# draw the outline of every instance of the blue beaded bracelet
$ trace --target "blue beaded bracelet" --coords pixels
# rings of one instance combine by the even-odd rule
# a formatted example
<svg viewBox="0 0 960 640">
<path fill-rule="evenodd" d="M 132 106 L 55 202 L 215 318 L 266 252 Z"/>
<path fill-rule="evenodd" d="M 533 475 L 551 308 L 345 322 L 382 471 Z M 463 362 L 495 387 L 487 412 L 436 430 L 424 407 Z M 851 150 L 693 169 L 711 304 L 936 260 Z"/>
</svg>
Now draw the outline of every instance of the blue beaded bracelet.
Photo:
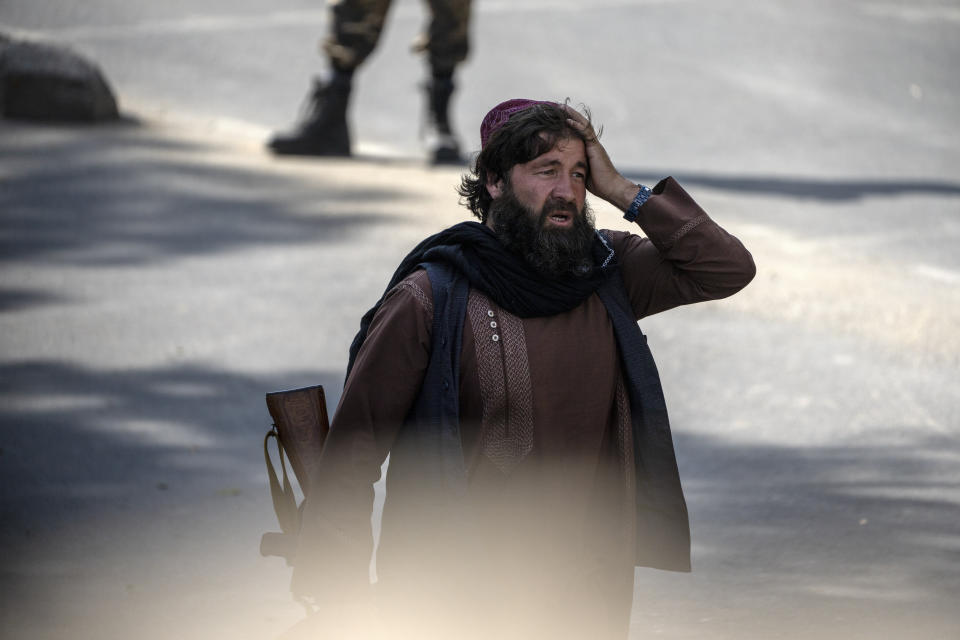
<svg viewBox="0 0 960 640">
<path fill-rule="evenodd" d="M 648 200 L 652 193 L 651 189 L 646 186 L 638 184 L 639 191 L 626 211 L 624 215 L 625 219 L 631 222 L 635 221 L 638 215 L 640 207 Z"/>
</svg>

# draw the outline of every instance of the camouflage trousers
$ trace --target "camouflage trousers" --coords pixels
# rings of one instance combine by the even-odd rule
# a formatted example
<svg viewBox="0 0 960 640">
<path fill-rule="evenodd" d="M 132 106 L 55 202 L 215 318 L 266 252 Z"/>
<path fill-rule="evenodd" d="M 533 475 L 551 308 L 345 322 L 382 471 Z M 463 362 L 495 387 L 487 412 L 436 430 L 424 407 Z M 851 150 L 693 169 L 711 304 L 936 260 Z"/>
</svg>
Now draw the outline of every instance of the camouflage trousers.
<svg viewBox="0 0 960 640">
<path fill-rule="evenodd" d="M 390 0 L 330 0 L 329 4 L 332 14 L 331 32 L 322 43 L 322 48 L 335 68 L 347 70 L 356 68 L 369 56 L 378 42 L 390 4 Z M 468 31 L 470 11 L 470 0 L 426 0 L 431 16 L 425 32 L 414 44 L 414 51 L 426 53 L 433 71 L 451 71 L 468 56 Z"/>
</svg>

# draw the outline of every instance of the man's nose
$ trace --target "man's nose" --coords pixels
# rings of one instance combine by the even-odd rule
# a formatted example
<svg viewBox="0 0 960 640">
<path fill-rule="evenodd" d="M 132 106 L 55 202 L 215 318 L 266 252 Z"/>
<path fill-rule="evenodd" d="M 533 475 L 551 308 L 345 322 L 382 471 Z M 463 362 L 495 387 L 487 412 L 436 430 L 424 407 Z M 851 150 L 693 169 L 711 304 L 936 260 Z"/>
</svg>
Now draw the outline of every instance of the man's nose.
<svg viewBox="0 0 960 640">
<path fill-rule="evenodd" d="M 555 198 L 561 199 L 568 202 L 575 202 L 575 191 L 572 177 L 568 175 L 560 175 L 555 182 L 551 195 Z"/>
</svg>

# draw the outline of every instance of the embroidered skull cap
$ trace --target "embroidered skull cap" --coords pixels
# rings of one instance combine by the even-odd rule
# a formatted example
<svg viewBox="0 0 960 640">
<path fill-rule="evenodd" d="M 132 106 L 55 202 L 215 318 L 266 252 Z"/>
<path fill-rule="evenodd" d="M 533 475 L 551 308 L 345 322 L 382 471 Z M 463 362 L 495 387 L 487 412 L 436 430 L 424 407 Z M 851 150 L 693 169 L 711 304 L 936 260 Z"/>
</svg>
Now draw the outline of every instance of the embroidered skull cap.
<svg viewBox="0 0 960 640">
<path fill-rule="evenodd" d="M 516 98 L 502 102 L 491 109 L 482 120 L 480 129 L 481 141 L 481 148 L 484 148 L 494 132 L 510 119 L 514 114 L 536 105 L 543 104 L 548 104 L 555 105 L 558 103 L 520 98 Z"/>
</svg>

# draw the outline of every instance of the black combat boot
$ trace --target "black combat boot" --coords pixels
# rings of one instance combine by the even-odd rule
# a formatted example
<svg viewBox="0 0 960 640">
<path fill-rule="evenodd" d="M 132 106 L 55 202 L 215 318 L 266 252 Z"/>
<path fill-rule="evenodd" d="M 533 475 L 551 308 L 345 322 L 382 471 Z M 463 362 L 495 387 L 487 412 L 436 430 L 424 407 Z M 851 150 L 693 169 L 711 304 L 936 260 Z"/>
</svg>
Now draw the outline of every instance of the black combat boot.
<svg viewBox="0 0 960 640">
<path fill-rule="evenodd" d="M 275 135 L 268 143 L 269 148 L 276 154 L 287 155 L 350 156 L 350 137 L 346 119 L 346 115 L 352 84 L 352 72 L 336 71 L 330 80 L 326 81 L 315 79 L 313 89 L 307 99 L 300 122 L 292 132 Z"/>
<path fill-rule="evenodd" d="M 452 78 L 452 72 L 442 73 L 434 72 L 426 86 L 428 109 L 428 115 L 425 134 L 425 140 L 433 164 L 463 164 L 459 144 L 452 131 L 449 116 L 449 103 L 455 87 Z"/>
</svg>

